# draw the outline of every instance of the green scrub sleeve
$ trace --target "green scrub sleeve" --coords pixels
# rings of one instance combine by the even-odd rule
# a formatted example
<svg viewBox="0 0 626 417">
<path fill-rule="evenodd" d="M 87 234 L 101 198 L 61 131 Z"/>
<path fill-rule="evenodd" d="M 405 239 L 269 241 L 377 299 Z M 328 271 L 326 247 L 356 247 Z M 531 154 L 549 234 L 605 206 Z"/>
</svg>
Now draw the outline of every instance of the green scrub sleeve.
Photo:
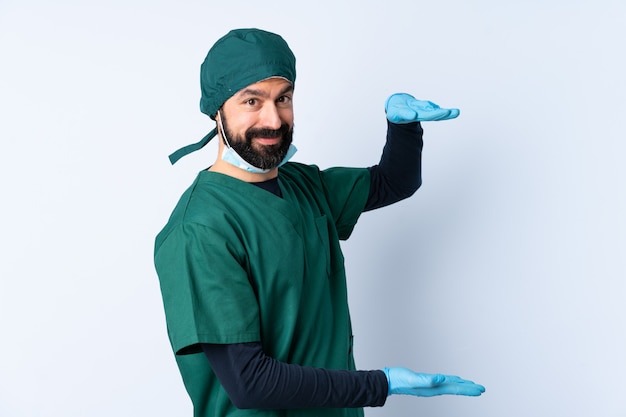
<svg viewBox="0 0 626 417">
<path fill-rule="evenodd" d="M 260 341 L 259 315 L 256 298 L 245 271 L 239 262 L 243 257 L 241 250 L 235 246 L 236 238 L 230 235 L 228 227 L 220 231 L 194 223 L 185 223 L 174 228 L 163 241 L 155 256 L 155 265 L 160 279 L 169 337 L 174 351 L 178 354 L 202 353 L 200 343 L 238 343 Z"/>
<path fill-rule="evenodd" d="M 370 172 L 365 168 L 352 168 L 338 167 L 336 168 L 331 168 L 321 171 L 321 177 L 329 207 L 333 216 L 339 239 L 343 240 L 347 240 L 351 234 L 358 219 L 365 207 L 368 197 L 370 189 Z"/>
</svg>

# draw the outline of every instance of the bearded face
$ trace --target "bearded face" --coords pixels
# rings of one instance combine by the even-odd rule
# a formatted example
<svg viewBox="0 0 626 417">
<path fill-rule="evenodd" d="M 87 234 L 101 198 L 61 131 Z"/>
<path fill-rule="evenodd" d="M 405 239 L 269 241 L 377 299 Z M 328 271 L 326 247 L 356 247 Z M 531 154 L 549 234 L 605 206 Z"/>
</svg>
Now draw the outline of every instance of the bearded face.
<svg viewBox="0 0 626 417">
<path fill-rule="evenodd" d="M 222 125 L 229 144 L 246 162 L 258 168 L 265 169 L 272 169 L 278 167 L 286 156 L 293 139 L 293 128 L 284 122 L 278 130 L 263 128 L 249 128 L 242 134 L 237 134 L 229 129 L 227 119 L 222 112 L 221 117 Z M 268 145 L 259 143 L 256 138 L 276 138 L 281 140 L 276 144 Z"/>
</svg>

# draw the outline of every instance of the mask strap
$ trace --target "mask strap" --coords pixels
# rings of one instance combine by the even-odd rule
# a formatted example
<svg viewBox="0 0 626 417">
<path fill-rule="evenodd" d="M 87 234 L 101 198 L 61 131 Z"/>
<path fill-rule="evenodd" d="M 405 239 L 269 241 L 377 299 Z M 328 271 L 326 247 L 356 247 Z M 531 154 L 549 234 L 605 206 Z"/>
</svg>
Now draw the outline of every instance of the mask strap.
<svg viewBox="0 0 626 417">
<path fill-rule="evenodd" d="M 217 118 L 218 125 L 227 148 L 231 148 L 230 144 L 227 137 L 222 123 L 220 111 L 218 109 L 217 113 L 218 117 Z"/>
<path fill-rule="evenodd" d="M 217 132 L 217 128 L 215 128 L 212 130 L 197 143 L 191 144 L 179 149 L 170 155 L 169 154 L 169 159 L 172 165 L 176 163 L 179 159 L 183 157 L 204 147 L 212 138 L 216 136 Z"/>
</svg>

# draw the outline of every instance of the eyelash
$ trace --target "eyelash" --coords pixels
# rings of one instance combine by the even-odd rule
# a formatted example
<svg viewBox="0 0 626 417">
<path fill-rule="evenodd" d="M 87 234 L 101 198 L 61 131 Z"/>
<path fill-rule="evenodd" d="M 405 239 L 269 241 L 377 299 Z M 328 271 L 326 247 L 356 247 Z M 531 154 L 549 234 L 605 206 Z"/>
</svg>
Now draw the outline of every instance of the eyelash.
<svg viewBox="0 0 626 417">
<path fill-rule="evenodd" d="M 280 103 L 286 103 L 291 101 L 291 97 L 285 95 L 278 98 L 277 102 Z M 253 98 L 246 100 L 245 104 L 252 106 L 256 105 L 258 101 L 256 98 Z"/>
</svg>

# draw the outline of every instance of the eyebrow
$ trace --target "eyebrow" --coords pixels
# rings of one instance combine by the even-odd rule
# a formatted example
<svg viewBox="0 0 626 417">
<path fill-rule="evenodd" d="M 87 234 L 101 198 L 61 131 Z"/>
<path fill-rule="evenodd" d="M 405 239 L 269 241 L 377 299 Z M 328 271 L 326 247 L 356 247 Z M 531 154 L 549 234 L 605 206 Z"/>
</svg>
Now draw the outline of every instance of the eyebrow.
<svg viewBox="0 0 626 417">
<path fill-rule="evenodd" d="M 240 97 L 251 96 L 256 96 L 266 98 L 270 95 L 269 94 L 261 90 L 256 89 L 252 88 L 246 88 L 240 92 L 239 95 Z M 285 94 L 294 90 L 293 85 L 290 84 L 280 91 L 279 96 Z"/>
</svg>

